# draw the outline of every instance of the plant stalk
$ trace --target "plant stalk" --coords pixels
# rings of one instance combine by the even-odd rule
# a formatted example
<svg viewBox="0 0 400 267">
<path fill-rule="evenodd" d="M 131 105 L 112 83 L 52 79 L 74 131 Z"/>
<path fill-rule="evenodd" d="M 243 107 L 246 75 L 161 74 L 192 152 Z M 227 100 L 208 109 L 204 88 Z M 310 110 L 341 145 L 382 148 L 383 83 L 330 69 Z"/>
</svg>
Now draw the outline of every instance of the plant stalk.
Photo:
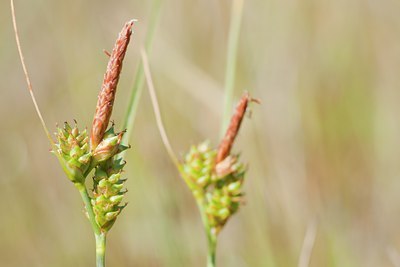
<svg viewBox="0 0 400 267">
<path fill-rule="evenodd" d="M 105 267 L 105 259 L 106 239 L 106 233 L 101 232 L 99 227 L 96 221 L 95 216 L 89 195 L 86 188 L 84 184 L 78 183 L 74 184 L 80 193 L 86 209 L 95 237 L 96 245 L 96 267 Z"/>
<path fill-rule="evenodd" d="M 105 259 L 106 241 L 106 233 L 95 234 L 96 242 L 96 267 L 105 267 Z"/>
<path fill-rule="evenodd" d="M 205 231 L 207 231 L 208 247 L 208 248 L 207 267 L 215 267 L 216 265 L 216 255 L 217 241 L 217 237 L 209 229 Z"/>
<path fill-rule="evenodd" d="M 242 16 L 243 4 L 244 0 L 234 0 L 233 3 L 232 8 L 230 25 L 228 41 L 225 78 L 224 91 L 225 96 L 224 100 L 223 121 L 222 120 L 221 136 L 223 136 L 229 123 L 233 100 L 233 95 L 235 78 L 237 55 L 238 45 L 240 29 Z"/>
<path fill-rule="evenodd" d="M 207 259 L 207 267 L 215 267 L 216 265 L 216 257 L 217 241 L 217 237 L 216 233 L 214 233 L 209 223 L 209 221 L 205 211 L 205 208 L 204 197 L 200 197 L 195 200 L 197 200 L 197 204 L 200 212 L 203 224 L 206 233 L 207 239 L 208 250 Z"/>
<path fill-rule="evenodd" d="M 93 209 L 89 195 L 86 188 L 84 184 L 78 183 L 75 184 L 75 185 L 77 189 L 78 189 L 80 193 L 86 209 L 93 231 L 95 235 L 100 235 L 100 229 L 95 219 L 95 215 Z"/>
</svg>

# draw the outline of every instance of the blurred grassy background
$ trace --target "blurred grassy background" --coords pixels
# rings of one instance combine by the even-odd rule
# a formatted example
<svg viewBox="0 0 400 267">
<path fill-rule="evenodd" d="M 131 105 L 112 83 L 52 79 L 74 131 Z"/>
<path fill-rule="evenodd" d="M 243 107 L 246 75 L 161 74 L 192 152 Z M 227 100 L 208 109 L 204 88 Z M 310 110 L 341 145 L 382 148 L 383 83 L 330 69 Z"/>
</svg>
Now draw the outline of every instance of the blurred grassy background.
<svg viewBox="0 0 400 267">
<path fill-rule="evenodd" d="M 285 0 L 245 0 L 240 40 L 235 94 L 236 100 L 245 88 L 264 103 L 253 107 L 253 117 L 245 122 L 234 150 L 242 152 L 243 160 L 250 163 L 246 185 L 247 203 L 222 232 L 218 252 L 219 266 L 244 267 L 296 266 L 307 227 L 313 220 L 317 221 L 317 235 L 310 266 L 400 266 L 400 163 L 400 15 L 400 2 L 395 0 L 367 1 Z M 8 0 L 0 3 L 0 72 L 2 76 L 0 150 L 0 266 L 14 267 L 29 266 L 94 266 L 94 241 L 89 224 L 83 214 L 83 206 L 77 192 L 63 174 L 54 157 L 49 152 L 49 146 L 27 92 L 13 37 Z M 152 1 L 62 1 L 15 1 L 22 44 L 39 103 L 50 127 L 55 130 L 55 122 L 77 119 L 80 125 L 90 125 L 107 59 L 101 49 L 111 50 L 116 35 L 125 21 L 131 18 L 139 19 L 125 62 L 113 116 L 117 126 L 122 124 L 149 19 Z M 224 73 L 231 1 L 198 1 L 170 0 L 164 2 L 151 56 L 151 66 L 167 130 L 174 148 L 181 155 L 193 144 L 208 138 L 217 145 L 222 113 Z M 144 91 L 130 143 L 133 147 L 127 154 L 128 204 L 109 236 L 107 260 L 109 266 L 205 266 L 205 239 L 195 203 L 167 156 L 158 135 L 148 94 Z"/>
</svg>

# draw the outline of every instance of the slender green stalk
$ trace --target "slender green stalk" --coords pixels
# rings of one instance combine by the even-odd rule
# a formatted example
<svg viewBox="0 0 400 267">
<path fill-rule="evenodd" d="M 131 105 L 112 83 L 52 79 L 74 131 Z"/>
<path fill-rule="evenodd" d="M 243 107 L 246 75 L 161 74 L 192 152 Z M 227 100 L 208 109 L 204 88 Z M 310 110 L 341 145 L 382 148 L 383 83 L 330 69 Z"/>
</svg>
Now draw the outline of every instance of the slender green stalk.
<svg viewBox="0 0 400 267">
<path fill-rule="evenodd" d="M 243 6 L 243 0 L 234 0 L 232 8 L 228 43 L 227 54 L 224 91 L 225 96 L 224 101 L 224 106 L 222 127 L 220 132 L 221 136 L 223 136 L 229 123 L 233 101 L 233 95 L 235 78 L 237 55 L 238 43 L 241 23 Z"/>
<path fill-rule="evenodd" d="M 104 267 L 105 265 L 105 258 L 106 240 L 106 233 L 100 233 L 102 234 L 97 234 L 95 235 L 96 239 L 96 267 Z"/>
<path fill-rule="evenodd" d="M 207 267 L 215 267 L 216 265 L 216 256 L 217 240 L 216 236 L 211 233 L 208 233 L 208 252 L 207 263 Z"/>
<path fill-rule="evenodd" d="M 130 138 L 131 134 L 131 129 L 133 129 L 133 125 L 135 120 L 139 102 L 142 92 L 145 79 L 144 78 L 143 62 L 140 61 L 138 68 L 135 74 L 134 83 L 131 96 L 129 100 L 127 112 L 124 118 L 123 128 L 128 130 L 127 131 L 123 138 L 122 143 L 127 143 Z M 147 53 L 150 53 L 152 45 L 154 39 L 154 35 L 160 16 L 160 12 L 161 8 L 162 0 L 155 0 L 152 7 L 150 16 L 149 27 L 145 41 L 144 48 Z M 125 152 L 122 152 L 121 156 L 123 156 Z"/>
<path fill-rule="evenodd" d="M 104 267 L 105 265 L 105 259 L 106 239 L 106 233 L 101 232 L 99 227 L 97 223 L 96 224 L 95 216 L 91 202 L 86 188 L 84 184 L 76 183 L 75 185 L 78 190 L 80 193 L 86 209 L 93 231 L 95 235 L 96 247 L 96 267 Z"/>
<path fill-rule="evenodd" d="M 100 229 L 97 223 L 96 224 L 95 216 L 91 202 L 89 195 L 86 188 L 84 184 L 78 183 L 74 184 L 80 193 L 86 209 L 93 231 L 96 236 L 101 234 Z"/>
<path fill-rule="evenodd" d="M 216 255 L 217 241 L 217 237 L 210 226 L 205 210 L 205 204 L 204 197 L 200 197 L 196 199 L 197 204 L 200 212 L 203 225 L 207 238 L 208 251 L 207 258 L 207 267 L 215 267 L 216 265 Z"/>
</svg>

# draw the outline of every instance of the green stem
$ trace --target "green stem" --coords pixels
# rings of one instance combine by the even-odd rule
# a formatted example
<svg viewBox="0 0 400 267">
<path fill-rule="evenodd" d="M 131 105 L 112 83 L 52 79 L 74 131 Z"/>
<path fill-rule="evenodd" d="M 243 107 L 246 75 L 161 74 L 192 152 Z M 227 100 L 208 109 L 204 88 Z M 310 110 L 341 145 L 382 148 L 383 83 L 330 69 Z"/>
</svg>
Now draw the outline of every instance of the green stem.
<svg viewBox="0 0 400 267">
<path fill-rule="evenodd" d="M 217 238 L 215 234 L 214 234 L 209 230 L 207 231 L 208 247 L 208 254 L 207 263 L 207 267 L 215 267 L 216 265 L 216 254 L 217 242 Z"/>
<path fill-rule="evenodd" d="M 100 230 L 100 229 L 95 219 L 95 215 L 93 209 L 89 195 L 86 188 L 84 184 L 78 183 L 75 184 L 76 187 L 79 191 L 81 195 L 83 201 L 85 205 L 86 210 L 88 214 L 89 220 L 91 224 L 93 231 L 95 235 L 99 235 L 101 233 Z"/>
<path fill-rule="evenodd" d="M 224 95 L 225 93 L 224 104 L 223 119 L 221 131 L 221 136 L 223 136 L 227 127 L 229 123 L 233 101 L 233 96 L 235 76 L 237 56 L 238 43 L 241 23 L 243 4 L 243 0 L 234 0 L 232 8 L 230 26 L 227 53 L 227 59 L 225 76 Z"/>
<path fill-rule="evenodd" d="M 106 241 L 106 233 L 95 234 L 96 240 L 96 267 L 105 267 L 105 259 Z"/>
<path fill-rule="evenodd" d="M 198 197 L 200 198 L 196 198 L 197 203 L 201 216 L 204 228 L 206 233 L 207 239 L 208 250 L 207 261 L 207 267 L 215 267 L 216 265 L 216 258 L 217 240 L 217 236 L 213 231 L 209 223 L 209 221 L 207 215 L 205 211 L 205 201 L 204 197 Z"/>
<path fill-rule="evenodd" d="M 105 265 L 105 258 L 106 238 L 106 233 L 101 232 L 100 228 L 97 223 L 95 217 L 95 216 L 91 202 L 90 198 L 85 185 L 81 183 L 76 183 L 75 185 L 76 187 L 80 193 L 86 209 L 93 231 L 95 235 L 96 245 L 96 267 L 104 267 Z"/>
</svg>

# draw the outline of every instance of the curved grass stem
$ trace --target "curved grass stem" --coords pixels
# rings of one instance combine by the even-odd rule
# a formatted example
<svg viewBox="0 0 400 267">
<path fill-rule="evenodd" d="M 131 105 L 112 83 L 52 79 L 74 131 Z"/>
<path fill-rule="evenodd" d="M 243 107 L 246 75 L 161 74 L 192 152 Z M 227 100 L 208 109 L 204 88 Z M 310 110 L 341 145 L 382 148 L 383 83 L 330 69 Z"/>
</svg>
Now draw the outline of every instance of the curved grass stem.
<svg viewBox="0 0 400 267">
<path fill-rule="evenodd" d="M 180 164 L 178 159 L 175 153 L 172 148 L 165 130 L 165 128 L 162 121 L 161 114 L 153 82 L 150 71 L 147 54 L 145 50 L 143 49 L 142 48 L 141 52 L 144 71 L 151 99 L 154 112 L 156 119 L 157 126 L 162 139 L 164 145 L 171 159 L 179 171 L 180 169 Z"/>
<path fill-rule="evenodd" d="M 42 126 L 50 143 L 53 150 L 54 152 L 57 149 L 48 129 L 48 128 L 44 120 L 39 107 L 37 103 L 33 89 L 33 88 L 29 75 L 25 62 L 24 57 L 21 46 L 19 36 L 17 24 L 16 20 L 15 9 L 13 0 L 10 0 L 11 8 L 11 12 L 15 37 L 20 60 L 23 70 L 25 76 L 26 82 L 30 95 L 31 99 L 33 103 L 37 114 L 40 120 Z M 60 161 L 60 156 L 56 153 L 55 154 Z"/>
</svg>

